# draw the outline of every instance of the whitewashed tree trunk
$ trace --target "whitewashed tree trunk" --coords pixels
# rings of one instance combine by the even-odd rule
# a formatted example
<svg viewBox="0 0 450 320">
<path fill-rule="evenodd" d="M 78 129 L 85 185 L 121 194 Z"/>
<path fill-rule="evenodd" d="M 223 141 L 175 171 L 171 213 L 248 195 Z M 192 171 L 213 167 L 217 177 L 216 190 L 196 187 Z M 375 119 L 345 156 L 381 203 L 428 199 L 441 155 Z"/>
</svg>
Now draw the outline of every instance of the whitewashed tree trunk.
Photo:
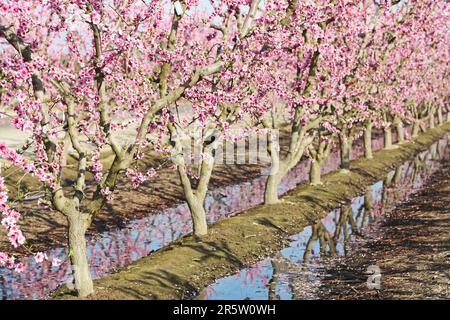
<svg viewBox="0 0 450 320">
<path fill-rule="evenodd" d="M 319 142 L 317 146 L 310 145 L 309 150 L 311 156 L 312 156 L 313 160 L 312 160 L 309 174 L 310 178 L 310 184 L 316 186 L 322 184 L 321 177 L 321 169 L 323 166 L 331 151 L 332 144 L 331 141 L 328 142 L 324 140 L 320 141 L 321 140 L 319 137 Z"/>
<path fill-rule="evenodd" d="M 438 120 L 438 124 L 441 125 L 444 123 L 443 113 L 442 108 L 442 106 L 439 106 L 437 110 Z"/>
<path fill-rule="evenodd" d="M 429 119 L 429 129 L 434 129 L 435 127 L 435 119 L 433 111 L 431 114 L 430 112 Z"/>
<path fill-rule="evenodd" d="M 69 233 L 68 231 L 69 243 L 69 251 L 75 283 L 75 287 L 79 296 L 83 298 L 88 296 L 94 292 L 93 284 L 87 254 L 86 239 L 85 234 L 89 224 L 88 220 L 86 215 L 79 212 L 68 214 Z"/>
<path fill-rule="evenodd" d="M 208 231 L 207 218 L 206 212 L 204 208 L 204 204 L 201 200 L 194 196 L 192 197 L 187 197 L 187 200 L 190 211 L 193 224 L 193 231 L 194 235 L 198 236 L 202 236 L 206 235 Z"/>
<path fill-rule="evenodd" d="M 403 143 L 405 142 L 405 138 L 404 127 L 403 123 L 401 120 L 396 124 L 397 138 L 398 143 Z"/>
<path fill-rule="evenodd" d="M 351 145 L 352 143 L 350 138 L 345 136 L 340 135 L 339 137 L 340 145 L 340 155 L 341 163 L 340 168 L 343 170 L 349 170 L 350 168 L 350 159 Z"/>
<path fill-rule="evenodd" d="M 280 184 L 283 178 L 301 159 L 307 146 L 314 140 L 314 136 L 309 136 L 305 137 L 303 132 L 301 134 L 295 137 L 291 143 L 289 153 L 284 159 L 280 159 L 279 150 L 278 146 L 269 138 L 269 151 L 272 162 L 272 169 L 267 179 L 264 197 L 264 204 L 275 204 L 279 202 L 278 193 L 279 184 Z"/>
<path fill-rule="evenodd" d="M 414 122 L 412 130 L 412 137 L 415 138 L 419 135 L 420 129 L 420 125 L 418 121 L 417 121 L 415 122 Z"/>
<path fill-rule="evenodd" d="M 393 148 L 392 137 L 392 131 L 390 126 L 385 128 L 384 129 L 384 148 L 387 149 L 391 149 Z"/>
<path fill-rule="evenodd" d="M 366 159 L 371 159 L 373 158 L 372 139 L 372 126 L 373 126 L 371 121 L 369 121 L 365 124 L 364 135 L 364 155 Z"/>
<path fill-rule="evenodd" d="M 204 203 L 208 189 L 208 184 L 212 174 L 214 163 L 212 158 L 203 160 L 200 172 L 200 179 L 197 188 L 193 190 L 191 182 L 187 174 L 185 162 L 181 155 L 178 164 L 178 171 L 185 197 L 189 207 L 193 224 L 193 233 L 197 236 L 203 236 L 207 234 L 208 230 L 206 211 L 204 207 Z"/>
<path fill-rule="evenodd" d="M 264 204 L 275 204 L 279 202 L 278 195 L 278 188 L 280 183 L 282 179 L 286 173 L 284 167 L 280 167 L 284 164 L 280 158 L 279 150 L 279 146 L 274 143 L 272 135 L 268 135 L 268 149 L 271 159 L 271 169 L 268 177 L 267 178 L 265 190 L 264 195 Z"/>
<path fill-rule="evenodd" d="M 310 184 L 314 186 L 320 185 L 322 183 L 321 180 L 321 171 L 322 163 L 319 162 L 321 161 L 314 160 L 311 162 L 310 175 Z"/>
<path fill-rule="evenodd" d="M 269 175 L 267 180 L 266 185 L 264 196 L 264 203 L 267 204 L 275 204 L 279 202 L 278 193 L 278 188 L 281 181 L 283 175 L 280 173 L 275 174 Z"/>
</svg>

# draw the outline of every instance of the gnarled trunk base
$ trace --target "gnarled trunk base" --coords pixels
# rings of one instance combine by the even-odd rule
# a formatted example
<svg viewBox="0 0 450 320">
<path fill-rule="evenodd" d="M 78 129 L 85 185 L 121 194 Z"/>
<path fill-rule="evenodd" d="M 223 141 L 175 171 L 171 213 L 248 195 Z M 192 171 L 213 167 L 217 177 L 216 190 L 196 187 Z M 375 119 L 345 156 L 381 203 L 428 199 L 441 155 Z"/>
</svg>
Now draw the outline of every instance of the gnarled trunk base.
<svg viewBox="0 0 450 320">
<path fill-rule="evenodd" d="M 444 123 L 444 119 L 442 109 L 442 107 L 439 107 L 438 110 L 437 114 L 438 116 L 438 124 L 441 125 Z"/>
<path fill-rule="evenodd" d="M 418 137 L 420 130 L 420 126 L 418 122 L 415 122 L 413 125 L 412 132 L 411 136 L 414 138 Z"/>
<path fill-rule="evenodd" d="M 435 123 L 434 114 L 431 114 L 429 120 L 429 129 L 434 129 L 435 127 Z"/>
<path fill-rule="evenodd" d="M 279 198 L 278 197 L 278 187 L 281 181 L 281 177 L 282 177 L 281 173 L 274 173 L 276 174 L 269 175 L 267 180 L 266 185 L 264 196 L 264 204 L 275 204 L 280 202 Z"/>
<path fill-rule="evenodd" d="M 341 163 L 340 167 L 343 172 L 349 171 L 350 167 L 350 159 L 351 145 L 351 141 L 349 138 L 345 137 L 341 137 L 339 138 L 340 142 L 340 153 Z"/>
<path fill-rule="evenodd" d="M 207 218 L 203 203 L 202 203 L 196 199 L 190 199 L 188 200 L 188 204 L 191 214 L 191 216 L 193 224 L 193 234 L 197 236 L 203 236 L 207 234 L 208 232 Z"/>
<path fill-rule="evenodd" d="M 392 138 L 392 131 L 390 127 L 384 129 L 384 149 L 390 150 L 391 149 L 396 149 L 397 147 L 393 145 Z"/>
<path fill-rule="evenodd" d="M 396 126 L 397 136 L 397 140 L 399 144 L 405 143 L 405 136 L 403 123 L 400 121 Z"/>
<path fill-rule="evenodd" d="M 364 155 L 366 159 L 371 159 L 373 158 L 372 139 L 372 125 L 371 123 L 367 123 L 365 127 L 364 134 Z"/>
<path fill-rule="evenodd" d="M 310 173 L 310 184 L 314 186 L 320 185 L 322 184 L 321 177 L 321 170 L 322 164 L 321 162 L 316 160 L 311 162 Z"/>
</svg>

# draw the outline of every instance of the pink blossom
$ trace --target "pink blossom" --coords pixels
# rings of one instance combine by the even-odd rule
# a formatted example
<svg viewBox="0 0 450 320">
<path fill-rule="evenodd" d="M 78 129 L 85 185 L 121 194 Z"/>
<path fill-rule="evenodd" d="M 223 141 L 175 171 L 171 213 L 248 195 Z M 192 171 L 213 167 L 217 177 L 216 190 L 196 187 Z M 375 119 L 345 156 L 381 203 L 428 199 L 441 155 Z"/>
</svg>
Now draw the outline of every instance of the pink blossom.
<svg viewBox="0 0 450 320">
<path fill-rule="evenodd" d="M 35 258 L 36 263 L 41 263 L 45 260 L 48 260 L 48 258 L 46 254 L 41 252 L 37 252 L 39 253 L 36 253 L 34 258 Z"/>
<path fill-rule="evenodd" d="M 18 263 L 15 267 L 15 271 L 18 273 L 22 273 L 25 269 L 25 267 L 23 263 Z"/>
<path fill-rule="evenodd" d="M 52 265 L 53 267 L 57 267 L 61 265 L 62 261 L 61 260 L 57 258 L 53 258 L 52 261 Z"/>
</svg>

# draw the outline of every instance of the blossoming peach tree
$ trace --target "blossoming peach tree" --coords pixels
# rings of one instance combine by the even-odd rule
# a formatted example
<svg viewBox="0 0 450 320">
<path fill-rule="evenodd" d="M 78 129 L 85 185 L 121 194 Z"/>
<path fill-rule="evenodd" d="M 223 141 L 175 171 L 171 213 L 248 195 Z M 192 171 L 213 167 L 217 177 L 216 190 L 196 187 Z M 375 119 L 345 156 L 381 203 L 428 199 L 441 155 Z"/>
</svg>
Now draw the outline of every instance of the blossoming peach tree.
<svg viewBox="0 0 450 320">
<path fill-rule="evenodd" d="M 267 109 L 271 88 L 275 85 L 268 69 L 273 67 L 272 51 L 266 46 L 269 42 L 266 30 L 271 25 L 270 17 L 276 7 L 266 6 L 262 0 L 237 0 L 212 3 L 213 9 L 208 13 L 200 14 L 196 17 L 191 15 L 190 19 L 200 18 L 210 22 L 197 32 L 192 40 L 202 50 L 198 51 L 195 58 L 221 62 L 222 66 L 219 72 L 204 77 L 199 84 L 187 90 L 183 102 L 176 103 L 164 110 L 166 116 L 160 120 L 166 124 L 166 131 L 162 134 L 170 137 L 170 148 L 192 217 L 194 234 L 200 236 L 207 234 L 207 216 L 204 205 L 209 183 L 217 157 L 221 163 L 225 141 L 231 142 L 227 148 L 237 141 L 248 138 L 250 132 L 258 131 L 257 126 Z M 172 24 L 172 31 L 169 36 L 167 49 L 173 53 L 179 44 L 181 34 L 185 33 L 190 24 L 182 23 L 186 12 L 174 13 L 173 21 L 180 19 L 180 23 Z M 160 73 L 160 82 L 165 82 L 169 79 L 170 86 L 175 79 L 170 73 Z M 177 66 L 170 62 L 164 70 L 173 74 L 176 70 Z M 165 88 L 160 88 L 160 96 L 166 96 Z M 195 145 L 194 150 L 190 148 L 192 141 Z"/>
<path fill-rule="evenodd" d="M 196 21 L 186 26 L 176 49 L 172 51 L 171 44 L 173 25 L 178 23 L 179 10 L 189 9 L 199 1 L 120 1 L 54 0 L 44 1 L 25 0 L 21 1 L 2 1 L 0 8 L 0 59 L 1 81 L 0 85 L 2 116 L 8 118 L 14 127 L 29 134 L 29 138 L 21 150 L 13 150 L 4 143 L 0 144 L 1 157 L 10 164 L 37 178 L 43 186 L 45 194 L 44 202 L 65 216 L 68 222 L 69 253 L 74 272 L 75 285 L 81 297 L 93 293 L 93 284 L 87 260 L 85 234 L 96 215 L 111 197 L 123 171 L 136 186 L 155 175 L 155 171 L 151 168 L 143 172 L 136 169 L 135 162 L 141 158 L 142 150 L 153 145 L 152 139 L 159 139 L 154 119 L 166 107 L 174 103 L 206 76 L 218 72 L 224 63 L 221 59 L 209 60 L 203 56 L 195 59 L 196 45 L 189 36 L 189 32 L 195 32 L 204 21 Z M 26 241 L 17 224 L 20 214 L 12 208 L 3 179 L 0 184 L 0 203 L 8 236 L 13 246 L 25 245 Z M 20 270 L 24 267 L 4 252 L 0 254 L 0 264 Z M 173 65 L 173 82 L 169 87 L 164 76 L 169 65 Z M 69 179 L 64 166 L 68 163 L 76 169 L 76 179 Z M 46 257 L 38 253 L 35 260 L 40 261 Z M 176 19 L 171 19 L 170 12 L 175 12 Z M 111 155 L 108 162 L 104 160 L 106 154 Z M 23 156 L 26 150 L 32 156 Z"/>
</svg>

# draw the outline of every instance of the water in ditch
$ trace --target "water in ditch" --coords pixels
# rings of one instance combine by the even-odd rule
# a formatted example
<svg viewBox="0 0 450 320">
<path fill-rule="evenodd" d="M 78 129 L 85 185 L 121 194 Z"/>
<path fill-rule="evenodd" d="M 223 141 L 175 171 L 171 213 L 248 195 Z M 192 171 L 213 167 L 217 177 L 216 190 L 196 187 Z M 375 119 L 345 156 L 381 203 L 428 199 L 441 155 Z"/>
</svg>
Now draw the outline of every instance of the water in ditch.
<svg viewBox="0 0 450 320">
<path fill-rule="evenodd" d="M 350 203 L 343 205 L 291 237 L 291 243 L 275 255 L 258 262 L 233 275 L 227 276 L 219 279 L 200 293 L 197 299 L 215 300 L 219 299 L 230 300 L 298 300 L 318 298 L 318 292 L 324 272 L 324 262 L 330 257 L 345 256 L 351 246 L 364 238 L 365 234 L 374 223 L 395 207 L 406 201 L 410 195 L 416 192 L 425 186 L 428 180 L 442 165 L 442 161 L 449 158 L 448 141 L 443 139 L 415 157 L 392 170 L 385 178 L 368 187 L 365 193 L 353 199 Z"/>
</svg>

